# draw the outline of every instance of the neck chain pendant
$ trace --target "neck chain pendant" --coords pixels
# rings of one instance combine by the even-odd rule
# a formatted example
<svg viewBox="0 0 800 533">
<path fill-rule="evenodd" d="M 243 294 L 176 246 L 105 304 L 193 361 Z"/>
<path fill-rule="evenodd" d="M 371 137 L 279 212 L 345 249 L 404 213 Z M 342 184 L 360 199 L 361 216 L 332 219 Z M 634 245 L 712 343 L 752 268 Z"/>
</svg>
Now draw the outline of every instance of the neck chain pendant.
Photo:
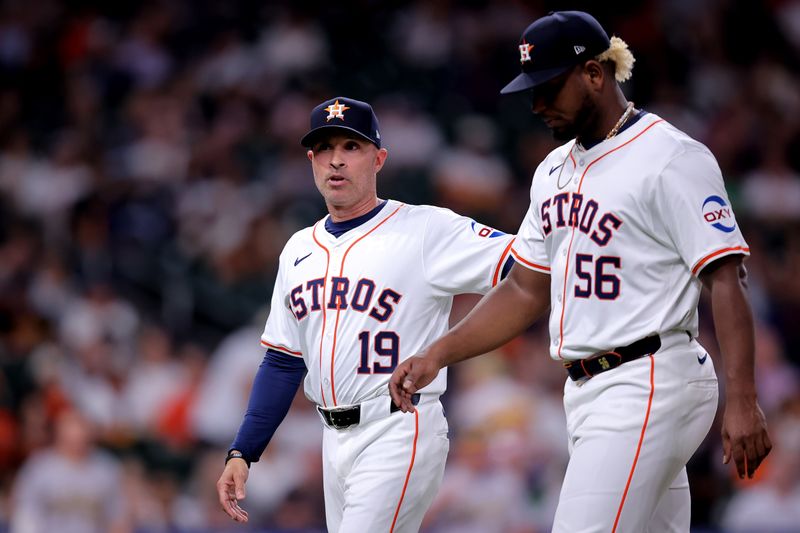
<svg viewBox="0 0 800 533">
<path fill-rule="evenodd" d="M 611 139 L 613 137 L 618 133 L 620 128 L 624 125 L 631 115 L 634 108 L 634 104 L 631 100 L 627 105 L 625 110 L 617 122 L 608 133 L 605 138 L 605 140 Z"/>
</svg>

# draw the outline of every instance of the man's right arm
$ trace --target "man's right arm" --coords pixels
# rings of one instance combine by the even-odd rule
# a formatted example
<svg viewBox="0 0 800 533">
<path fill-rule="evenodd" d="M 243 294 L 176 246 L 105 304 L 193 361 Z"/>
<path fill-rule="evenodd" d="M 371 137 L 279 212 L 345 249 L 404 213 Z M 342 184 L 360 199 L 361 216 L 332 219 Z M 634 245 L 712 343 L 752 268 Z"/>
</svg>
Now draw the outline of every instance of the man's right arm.
<svg viewBox="0 0 800 533">
<path fill-rule="evenodd" d="M 239 502 L 245 498 L 245 483 L 247 479 L 249 464 L 258 460 L 275 431 L 286 415 L 303 378 L 306 368 L 302 358 L 269 349 L 266 354 L 255 377 L 246 413 L 237 435 L 231 446 L 230 451 L 238 450 L 242 454 L 241 458 L 228 459 L 224 470 L 217 483 L 218 498 L 223 510 L 235 521 L 247 522 L 248 518 L 247 512 L 240 507 Z"/>
<path fill-rule="evenodd" d="M 527 268 L 519 264 L 515 264 L 508 277 L 489 292 L 467 316 L 445 335 L 431 345 L 421 353 L 405 360 L 396 368 L 390 380 L 390 392 L 394 402 L 405 412 L 414 412 L 411 395 L 431 382 L 443 367 L 486 353 L 504 344 L 524 331 L 548 310 L 550 303 L 550 276 Z"/>
<path fill-rule="evenodd" d="M 285 417 L 306 372 L 305 364 L 303 358 L 268 349 L 254 379 L 246 413 L 230 449 L 241 451 L 247 464 L 258 461 L 266 446 L 277 428 Z"/>
</svg>

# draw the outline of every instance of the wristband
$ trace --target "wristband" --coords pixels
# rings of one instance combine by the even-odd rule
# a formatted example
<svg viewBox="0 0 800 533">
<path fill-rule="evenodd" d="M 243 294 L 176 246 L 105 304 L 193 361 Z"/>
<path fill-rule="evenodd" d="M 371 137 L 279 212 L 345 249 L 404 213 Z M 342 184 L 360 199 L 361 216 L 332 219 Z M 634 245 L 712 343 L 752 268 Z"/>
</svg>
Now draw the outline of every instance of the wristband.
<svg viewBox="0 0 800 533">
<path fill-rule="evenodd" d="M 248 468 L 250 467 L 250 461 L 249 461 L 243 457 L 245 456 L 240 451 L 236 450 L 233 450 L 229 451 L 225 459 L 225 463 L 227 466 L 228 461 L 235 458 L 239 458 L 244 460 Z"/>
</svg>

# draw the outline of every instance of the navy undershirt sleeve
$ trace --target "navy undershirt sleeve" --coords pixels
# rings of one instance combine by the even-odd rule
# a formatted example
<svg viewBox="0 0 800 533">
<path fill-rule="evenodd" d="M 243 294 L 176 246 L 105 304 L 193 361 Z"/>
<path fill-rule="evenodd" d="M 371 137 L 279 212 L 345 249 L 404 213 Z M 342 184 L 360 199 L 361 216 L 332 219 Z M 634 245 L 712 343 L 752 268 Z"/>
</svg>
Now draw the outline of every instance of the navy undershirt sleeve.
<svg viewBox="0 0 800 533">
<path fill-rule="evenodd" d="M 266 353 L 254 379 L 247 410 L 238 432 L 229 450 L 235 449 L 241 452 L 248 463 L 257 462 L 278 427 L 285 417 L 306 371 L 304 359 L 269 349 Z"/>
</svg>

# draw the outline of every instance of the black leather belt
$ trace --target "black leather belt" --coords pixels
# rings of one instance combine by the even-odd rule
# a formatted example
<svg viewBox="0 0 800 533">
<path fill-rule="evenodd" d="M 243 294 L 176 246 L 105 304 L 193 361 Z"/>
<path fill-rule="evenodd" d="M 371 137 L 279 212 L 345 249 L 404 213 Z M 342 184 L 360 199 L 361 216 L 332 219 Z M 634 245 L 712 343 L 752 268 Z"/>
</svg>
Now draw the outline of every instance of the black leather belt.
<svg viewBox="0 0 800 533">
<path fill-rule="evenodd" d="M 575 381 L 586 380 L 598 374 L 615 368 L 623 364 L 656 352 L 661 348 L 661 338 L 657 334 L 639 340 L 627 346 L 615 348 L 606 352 L 601 352 L 585 359 L 565 362 L 564 365 L 571 379 Z"/>
<path fill-rule="evenodd" d="M 359 424 L 361 417 L 361 405 L 356 405 L 344 408 L 337 408 L 327 409 L 317 406 L 317 409 L 320 413 L 328 426 L 338 430 L 345 429 Z M 393 413 L 400 410 L 391 399 L 389 413 Z M 412 394 L 412 404 L 417 405 L 420 398 L 420 393 Z"/>
</svg>

